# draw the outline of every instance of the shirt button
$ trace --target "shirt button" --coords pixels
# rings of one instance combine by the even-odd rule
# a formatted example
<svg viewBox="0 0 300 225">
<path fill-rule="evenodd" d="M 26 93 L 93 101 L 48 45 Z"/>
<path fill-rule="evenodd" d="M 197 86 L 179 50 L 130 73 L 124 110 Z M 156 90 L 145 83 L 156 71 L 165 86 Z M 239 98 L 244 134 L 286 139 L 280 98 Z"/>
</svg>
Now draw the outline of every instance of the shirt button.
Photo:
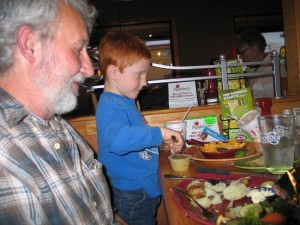
<svg viewBox="0 0 300 225">
<path fill-rule="evenodd" d="M 33 129 L 34 132 L 38 131 L 38 129 L 39 128 L 35 127 Z"/>
<path fill-rule="evenodd" d="M 54 147 L 56 150 L 60 149 L 60 144 L 59 143 L 55 143 L 54 146 Z"/>
<path fill-rule="evenodd" d="M 96 208 L 97 204 L 96 201 L 91 202 L 93 203 L 93 207 Z"/>
</svg>

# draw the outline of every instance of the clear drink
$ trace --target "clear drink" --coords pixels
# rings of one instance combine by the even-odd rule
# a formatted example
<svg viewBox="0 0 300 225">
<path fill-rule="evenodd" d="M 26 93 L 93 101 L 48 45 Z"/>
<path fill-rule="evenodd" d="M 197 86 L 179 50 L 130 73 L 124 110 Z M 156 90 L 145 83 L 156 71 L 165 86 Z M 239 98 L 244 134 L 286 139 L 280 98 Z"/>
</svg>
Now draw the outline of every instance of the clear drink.
<svg viewBox="0 0 300 225">
<path fill-rule="evenodd" d="M 294 115 L 295 117 L 295 136 L 294 140 L 295 148 L 295 160 L 298 162 L 300 162 L 300 108 L 291 108 L 283 110 L 283 114 L 287 114 Z"/>
<path fill-rule="evenodd" d="M 294 110 L 295 120 L 295 141 L 294 139 L 295 147 L 295 160 L 298 162 L 300 162 L 300 109 L 296 109 L 298 110 Z"/>
<path fill-rule="evenodd" d="M 287 139 L 281 141 L 279 145 L 274 145 L 267 143 L 261 143 L 261 147 L 263 152 L 263 156 L 265 167 L 269 172 L 276 174 L 282 174 L 289 170 L 289 169 L 293 168 L 294 158 L 294 143 Z"/>
<path fill-rule="evenodd" d="M 295 160 L 298 162 L 300 162 L 300 140 L 297 142 L 295 142 Z"/>
<path fill-rule="evenodd" d="M 270 115 L 262 116 L 258 117 L 259 130 L 260 134 L 261 144 L 261 150 L 262 150 L 265 168 L 272 173 L 277 174 L 283 174 L 292 168 L 293 168 L 295 155 L 295 145 L 294 141 L 295 137 L 295 116 L 290 114 L 286 115 L 281 115 Z"/>
</svg>

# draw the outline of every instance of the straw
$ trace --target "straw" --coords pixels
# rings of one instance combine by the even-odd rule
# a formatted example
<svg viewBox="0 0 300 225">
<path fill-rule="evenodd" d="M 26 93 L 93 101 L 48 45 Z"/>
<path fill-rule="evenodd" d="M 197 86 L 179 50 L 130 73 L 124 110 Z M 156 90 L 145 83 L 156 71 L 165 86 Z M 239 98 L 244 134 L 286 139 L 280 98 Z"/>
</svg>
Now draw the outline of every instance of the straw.
<svg viewBox="0 0 300 225">
<path fill-rule="evenodd" d="M 245 122 L 240 120 L 237 118 L 228 114 L 226 114 L 226 116 L 239 122 L 243 124 L 245 124 Z"/>
<path fill-rule="evenodd" d="M 183 117 L 181 121 L 182 123 L 184 121 L 191 109 L 195 104 L 195 103 L 191 105 Z"/>
</svg>

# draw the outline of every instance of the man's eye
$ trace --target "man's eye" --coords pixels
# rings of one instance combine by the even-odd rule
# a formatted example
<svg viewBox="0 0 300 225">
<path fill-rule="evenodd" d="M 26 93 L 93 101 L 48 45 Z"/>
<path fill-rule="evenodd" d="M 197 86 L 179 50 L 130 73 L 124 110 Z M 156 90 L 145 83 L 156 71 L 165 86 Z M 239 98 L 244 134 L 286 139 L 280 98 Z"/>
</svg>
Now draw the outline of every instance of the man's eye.
<svg viewBox="0 0 300 225">
<path fill-rule="evenodd" d="M 80 54 L 87 52 L 87 48 L 85 47 L 78 47 L 76 51 L 77 51 L 78 55 L 82 55 Z"/>
<path fill-rule="evenodd" d="M 80 48 L 78 51 L 80 54 L 86 51 L 86 49 L 84 48 Z"/>
</svg>

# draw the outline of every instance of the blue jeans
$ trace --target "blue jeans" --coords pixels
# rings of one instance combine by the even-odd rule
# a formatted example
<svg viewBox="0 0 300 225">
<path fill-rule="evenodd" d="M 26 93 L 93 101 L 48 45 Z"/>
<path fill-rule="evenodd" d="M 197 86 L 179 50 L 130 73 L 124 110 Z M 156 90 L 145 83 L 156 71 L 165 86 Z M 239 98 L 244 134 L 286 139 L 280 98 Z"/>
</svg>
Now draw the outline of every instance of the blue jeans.
<svg viewBox="0 0 300 225">
<path fill-rule="evenodd" d="M 129 191 L 112 188 L 112 194 L 114 205 L 117 211 L 117 214 L 123 218 L 129 225 L 156 225 L 156 214 L 160 201 L 160 196 L 155 197 L 151 197 L 142 189 L 135 190 Z"/>
</svg>

